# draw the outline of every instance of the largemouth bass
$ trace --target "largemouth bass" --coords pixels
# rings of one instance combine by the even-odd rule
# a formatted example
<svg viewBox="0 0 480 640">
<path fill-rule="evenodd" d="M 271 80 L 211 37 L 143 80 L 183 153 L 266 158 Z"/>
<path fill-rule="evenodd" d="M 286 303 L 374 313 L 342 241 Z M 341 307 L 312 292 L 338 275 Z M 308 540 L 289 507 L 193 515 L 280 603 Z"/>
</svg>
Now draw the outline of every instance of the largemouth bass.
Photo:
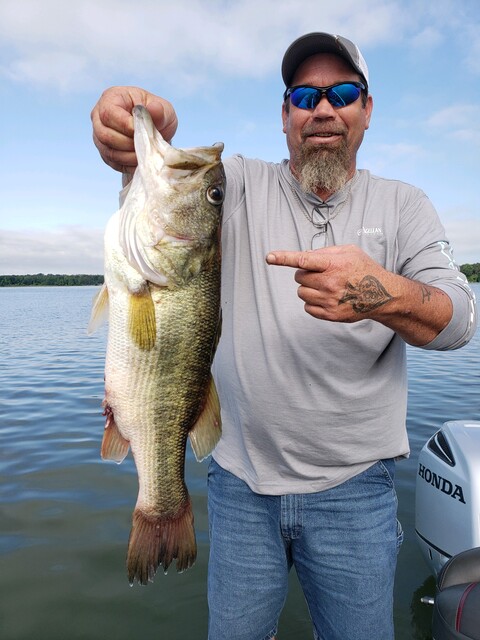
<svg viewBox="0 0 480 640">
<path fill-rule="evenodd" d="M 105 283 L 94 301 L 89 329 L 94 330 L 107 312 L 109 325 L 106 360 L 104 413 L 106 421 L 101 450 L 102 458 L 122 462 L 131 446 L 138 475 L 139 489 L 128 546 L 127 567 L 129 581 L 148 584 L 161 564 L 165 572 L 175 558 L 178 572 L 189 568 L 196 559 L 196 545 L 191 502 L 184 479 L 185 448 L 188 435 L 197 460 L 207 457 L 221 434 L 219 402 L 210 369 L 218 337 L 220 314 L 220 228 L 225 179 L 221 158 L 224 144 L 188 149 L 176 149 L 166 142 L 155 128 L 147 110 L 140 105 L 133 108 L 134 124 L 134 141 L 138 165 L 124 203 L 108 222 L 105 233 Z"/>
</svg>

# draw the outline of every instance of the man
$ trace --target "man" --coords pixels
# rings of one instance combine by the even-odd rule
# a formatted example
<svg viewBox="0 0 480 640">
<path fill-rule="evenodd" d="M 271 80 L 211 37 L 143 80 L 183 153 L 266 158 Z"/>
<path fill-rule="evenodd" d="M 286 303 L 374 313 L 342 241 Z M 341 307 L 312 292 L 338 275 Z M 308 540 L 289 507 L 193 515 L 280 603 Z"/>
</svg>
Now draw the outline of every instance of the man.
<svg viewBox="0 0 480 640">
<path fill-rule="evenodd" d="M 324 640 L 390 640 L 393 636 L 393 586 L 397 551 L 403 535 L 395 517 L 394 459 L 409 455 L 405 423 L 407 392 L 405 342 L 428 349 L 453 349 L 463 346 L 475 332 L 474 298 L 467 284 L 453 263 L 445 233 L 430 202 L 420 190 L 400 182 L 378 178 L 356 168 L 356 156 L 371 118 L 373 102 L 368 92 L 368 69 L 356 45 L 344 37 L 316 32 L 297 39 L 283 56 L 282 73 L 286 86 L 282 118 L 291 159 L 277 164 L 235 156 L 225 161 L 227 181 L 222 240 L 222 334 L 213 367 L 222 408 L 223 435 L 209 468 L 209 510 L 211 541 L 209 572 L 210 640 L 261 640 L 274 637 L 287 591 L 288 571 L 294 564 L 311 613 L 315 637 Z M 135 167 L 131 110 L 135 103 L 146 104 L 163 136 L 170 140 L 176 129 L 176 115 L 170 103 L 135 87 L 106 90 L 93 110 L 94 140 L 105 162 L 129 176 Z"/>
</svg>

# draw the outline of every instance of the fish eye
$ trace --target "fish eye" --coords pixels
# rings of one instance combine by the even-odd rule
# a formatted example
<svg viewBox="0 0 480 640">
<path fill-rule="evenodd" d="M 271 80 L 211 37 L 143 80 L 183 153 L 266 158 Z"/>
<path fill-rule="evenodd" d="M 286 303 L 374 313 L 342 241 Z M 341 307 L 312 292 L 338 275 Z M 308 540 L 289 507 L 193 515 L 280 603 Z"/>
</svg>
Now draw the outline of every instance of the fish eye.
<svg viewBox="0 0 480 640">
<path fill-rule="evenodd" d="M 224 192 L 223 188 L 217 185 L 213 185 L 215 186 L 210 186 L 207 190 L 206 195 L 208 200 L 211 204 L 218 205 L 222 204 L 224 197 Z"/>
</svg>

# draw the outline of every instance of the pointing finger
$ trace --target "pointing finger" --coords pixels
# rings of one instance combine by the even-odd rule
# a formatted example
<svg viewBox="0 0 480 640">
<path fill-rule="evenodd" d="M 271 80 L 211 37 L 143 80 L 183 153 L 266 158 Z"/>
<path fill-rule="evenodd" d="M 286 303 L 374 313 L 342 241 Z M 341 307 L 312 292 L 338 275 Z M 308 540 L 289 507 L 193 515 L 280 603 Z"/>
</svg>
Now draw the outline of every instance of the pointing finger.
<svg viewBox="0 0 480 640">
<path fill-rule="evenodd" d="M 266 257 L 266 262 L 271 265 L 286 266 L 304 270 L 320 272 L 324 271 L 328 267 L 328 262 L 321 255 L 318 251 L 275 251 L 269 253 Z"/>
</svg>

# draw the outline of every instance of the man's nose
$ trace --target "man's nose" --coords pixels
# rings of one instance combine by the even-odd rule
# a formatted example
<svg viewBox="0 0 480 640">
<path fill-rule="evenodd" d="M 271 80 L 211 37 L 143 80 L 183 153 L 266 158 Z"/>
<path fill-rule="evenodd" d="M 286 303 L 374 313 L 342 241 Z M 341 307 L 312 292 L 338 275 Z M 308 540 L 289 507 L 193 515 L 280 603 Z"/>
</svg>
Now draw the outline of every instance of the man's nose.
<svg viewBox="0 0 480 640">
<path fill-rule="evenodd" d="M 325 95 L 323 95 L 318 103 L 314 109 L 312 115 L 318 118 L 335 117 L 336 110 L 330 103 Z"/>
</svg>

